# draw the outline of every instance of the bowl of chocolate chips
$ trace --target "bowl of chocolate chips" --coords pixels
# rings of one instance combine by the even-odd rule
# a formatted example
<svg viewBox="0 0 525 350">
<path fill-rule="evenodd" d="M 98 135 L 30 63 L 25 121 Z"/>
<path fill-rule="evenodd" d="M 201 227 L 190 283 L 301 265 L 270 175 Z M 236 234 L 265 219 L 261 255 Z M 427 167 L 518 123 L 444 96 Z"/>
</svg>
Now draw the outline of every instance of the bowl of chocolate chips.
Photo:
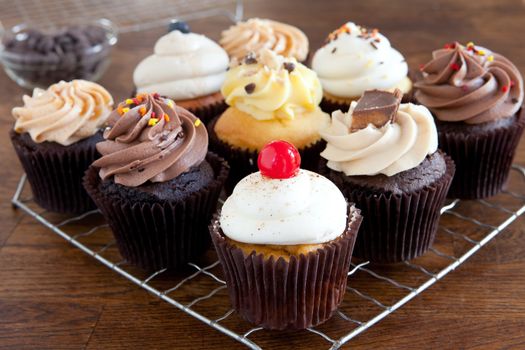
<svg viewBox="0 0 525 350">
<path fill-rule="evenodd" d="M 109 65 L 111 47 L 117 43 L 117 30 L 110 20 L 101 19 L 96 21 L 83 24 L 76 24 L 50 28 L 36 28 L 28 24 L 21 24 L 1 33 L 0 52 L 0 60 L 8 76 L 23 88 L 45 88 L 54 83 L 64 80 L 82 79 L 95 81 L 100 78 Z"/>
</svg>

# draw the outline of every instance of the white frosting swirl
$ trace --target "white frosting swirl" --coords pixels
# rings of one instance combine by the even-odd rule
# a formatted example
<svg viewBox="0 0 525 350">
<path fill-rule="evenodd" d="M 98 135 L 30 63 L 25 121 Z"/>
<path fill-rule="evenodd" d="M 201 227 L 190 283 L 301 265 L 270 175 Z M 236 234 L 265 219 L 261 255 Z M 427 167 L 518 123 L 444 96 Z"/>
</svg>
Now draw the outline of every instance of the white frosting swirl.
<svg viewBox="0 0 525 350">
<path fill-rule="evenodd" d="M 398 51 L 391 47 L 389 40 L 381 34 L 374 32 L 363 35 L 362 28 L 351 22 L 347 22 L 338 32 L 337 36 L 316 52 L 312 61 L 312 68 L 317 74 L 326 92 L 337 97 L 348 98 L 361 96 L 364 91 L 374 89 L 389 90 L 399 87 L 407 93 L 411 86 L 405 89 L 401 86 L 406 79 L 408 71 L 408 67 L 404 58 Z"/>
<path fill-rule="evenodd" d="M 179 31 L 172 31 L 159 39 L 156 43 L 154 49 L 154 54 L 141 61 L 134 71 L 133 79 L 138 93 L 158 93 L 178 101 L 204 96 L 218 92 L 224 80 L 229 61 L 227 53 L 219 45 L 203 35 L 192 33 L 183 33 Z"/>
<path fill-rule="evenodd" d="M 12 114 L 16 120 L 14 130 L 19 133 L 28 132 L 34 142 L 40 143 L 45 141 L 54 142 L 67 146 L 93 135 L 100 130 L 108 118 L 113 107 L 113 100 L 108 91 L 98 84 L 83 80 L 74 80 L 70 82 L 62 81 L 52 85 L 46 90 L 36 88 L 31 96 L 23 95 L 24 107 L 14 107 Z"/>
<path fill-rule="evenodd" d="M 320 155 L 328 160 L 327 165 L 330 169 L 344 172 L 347 176 L 383 174 L 389 176 L 411 169 L 417 166 L 429 155 L 435 152 L 438 144 L 437 131 L 432 115 L 426 107 L 409 103 L 400 105 L 395 123 L 388 123 L 379 129 L 370 124 L 365 128 L 354 132 L 350 132 L 352 113 L 358 102 L 353 101 L 347 114 L 337 110 L 332 115 L 332 121 L 330 127 L 322 131 L 321 135 L 327 142 L 327 147 Z"/>
<path fill-rule="evenodd" d="M 344 233 L 347 221 L 347 206 L 345 198 L 337 187 L 330 181 L 321 175 L 305 170 L 300 170 L 297 176 L 284 180 L 266 178 L 259 171 L 246 177 L 237 184 L 232 194 L 223 205 L 220 220 L 221 227 L 226 236 L 236 241 L 244 243 L 282 245 L 315 244 L 323 243 L 333 240 Z"/>
</svg>

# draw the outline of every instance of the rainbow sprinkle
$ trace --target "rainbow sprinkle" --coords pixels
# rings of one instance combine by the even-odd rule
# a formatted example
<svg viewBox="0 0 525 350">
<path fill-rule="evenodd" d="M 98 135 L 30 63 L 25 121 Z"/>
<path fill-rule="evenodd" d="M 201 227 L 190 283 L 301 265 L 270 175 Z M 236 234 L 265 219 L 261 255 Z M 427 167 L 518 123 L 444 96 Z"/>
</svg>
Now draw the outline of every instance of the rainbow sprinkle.
<svg viewBox="0 0 525 350">
<path fill-rule="evenodd" d="M 145 106 L 141 106 L 143 107 L 140 107 L 139 112 L 141 116 L 144 116 L 145 115 L 147 111 Z"/>
<path fill-rule="evenodd" d="M 158 122 L 159 120 L 156 118 L 150 118 L 148 121 L 148 125 L 151 126 L 155 126 Z"/>
<path fill-rule="evenodd" d="M 166 122 L 169 122 L 170 120 L 169 115 L 168 117 L 168 113 L 167 115 L 165 112 L 163 117 Z"/>
<path fill-rule="evenodd" d="M 125 103 L 129 105 L 134 104 L 134 103 L 133 99 L 127 99 L 126 98 Z"/>
<path fill-rule="evenodd" d="M 195 126 L 197 127 L 201 125 L 201 120 L 199 119 L 197 119 L 194 123 Z"/>
</svg>

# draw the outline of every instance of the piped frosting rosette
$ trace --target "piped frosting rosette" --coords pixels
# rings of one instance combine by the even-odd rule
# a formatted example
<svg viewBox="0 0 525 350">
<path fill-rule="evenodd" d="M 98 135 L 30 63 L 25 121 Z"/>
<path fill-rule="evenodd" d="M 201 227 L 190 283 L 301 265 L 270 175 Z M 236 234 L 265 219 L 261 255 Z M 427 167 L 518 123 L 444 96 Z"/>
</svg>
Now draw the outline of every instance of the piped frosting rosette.
<svg viewBox="0 0 525 350">
<path fill-rule="evenodd" d="M 354 121 L 354 111 L 359 102 L 353 101 L 347 114 L 337 110 L 333 113 L 330 127 L 322 131 L 321 135 L 327 142 L 327 147 L 320 155 L 327 160 L 327 165 L 330 169 L 344 173 L 348 176 L 361 175 L 372 175 L 383 174 L 387 176 L 391 176 L 418 166 L 426 157 L 437 150 L 437 132 L 433 118 L 431 114 L 426 107 L 409 103 L 400 105 L 392 121 L 378 127 L 371 123 L 357 130 L 353 129 Z"/>
<path fill-rule="evenodd" d="M 179 31 L 172 31 L 159 39 L 156 43 L 154 49 L 154 54 L 141 61 L 134 71 L 133 79 L 138 93 L 158 93 L 163 96 L 169 97 L 177 101 L 191 99 L 204 96 L 218 92 L 224 80 L 229 60 L 227 53 L 216 43 L 205 36 L 193 33 L 183 33 Z"/>
<path fill-rule="evenodd" d="M 46 90 L 36 88 L 31 96 L 23 96 L 24 106 L 13 108 L 12 113 L 16 120 L 14 130 L 18 133 L 28 132 L 33 141 L 39 143 L 46 141 L 58 143 L 64 146 L 68 146 L 78 141 L 94 135 L 105 123 L 113 107 L 113 100 L 108 91 L 98 84 L 83 80 L 74 80 L 70 82 L 63 81 L 52 85 Z"/>
<path fill-rule="evenodd" d="M 251 52 L 257 53 L 262 49 L 269 49 L 280 55 L 287 57 L 294 57 L 299 61 L 303 61 L 307 58 L 309 45 L 306 35 L 299 29 L 290 25 L 266 19 L 253 18 L 246 21 L 235 24 L 228 29 L 222 32 L 220 42 L 221 46 L 226 50 L 231 57 L 241 59 Z"/>
<path fill-rule="evenodd" d="M 131 187 L 138 186 L 148 181 L 155 182 L 162 182 L 170 180 L 202 162 L 206 155 L 208 147 L 208 138 L 206 129 L 199 119 L 188 111 L 176 105 L 172 100 L 161 97 L 157 94 L 140 94 L 133 98 L 121 103 L 111 115 L 108 122 L 110 126 L 104 133 L 105 141 L 97 143 L 97 149 L 103 156 L 92 164 L 100 169 L 99 174 L 102 179 L 113 177 L 116 183 Z"/>
<path fill-rule="evenodd" d="M 469 43 L 465 46 L 456 42 L 433 52 L 433 59 L 421 68 L 424 77 L 415 84 L 416 91 L 415 96 L 418 102 L 429 108 L 438 120 L 450 122 L 464 122 L 468 124 L 478 124 L 512 116 L 520 109 L 524 99 L 523 80 L 517 68 L 506 58 L 485 48 Z"/>
<path fill-rule="evenodd" d="M 372 89 L 393 90 L 398 87 L 403 93 L 407 93 L 411 88 L 411 83 L 407 77 L 408 67 L 404 57 L 395 49 L 391 45 L 388 39 L 376 30 L 370 30 L 352 23 L 348 22 L 329 36 L 326 44 L 315 53 L 312 62 L 312 67 L 319 77 L 325 92 L 335 97 L 348 98 L 355 98 L 361 96 L 364 91 Z"/>
</svg>

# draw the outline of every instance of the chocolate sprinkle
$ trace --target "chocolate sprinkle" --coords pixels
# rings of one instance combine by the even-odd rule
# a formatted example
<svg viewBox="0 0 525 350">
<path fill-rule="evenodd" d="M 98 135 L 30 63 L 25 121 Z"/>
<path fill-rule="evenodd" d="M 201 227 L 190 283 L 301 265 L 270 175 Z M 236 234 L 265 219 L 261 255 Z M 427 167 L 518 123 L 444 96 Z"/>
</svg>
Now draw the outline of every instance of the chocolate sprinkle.
<svg viewBox="0 0 525 350">
<path fill-rule="evenodd" d="M 518 99 L 517 98 L 513 98 L 512 97 L 511 102 L 514 104 L 518 103 Z"/>
<path fill-rule="evenodd" d="M 290 73 L 295 69 L 295 64 L 291 62 L 284 62 L 283 65 L 286 70 Z"/>
<path fill-rule="evenodd" d="M 337 51 L 337 47 L 334 47 L 331 52 L 333 54 Z"/>
<path fill-rule="evenodd" d="M 252 94 L 254 91 L 256 87 L 256 84 L 254 83 L 249 83 L 251 84 L 247 84 L 244 88 L 247 94 Z"/>
<path fill-rule="evenodd" d="M 373 42 L 370 42 L 370 44 L 373 48 L 377 50 L 378 49 L 377 45 Z"/>
</svg>

